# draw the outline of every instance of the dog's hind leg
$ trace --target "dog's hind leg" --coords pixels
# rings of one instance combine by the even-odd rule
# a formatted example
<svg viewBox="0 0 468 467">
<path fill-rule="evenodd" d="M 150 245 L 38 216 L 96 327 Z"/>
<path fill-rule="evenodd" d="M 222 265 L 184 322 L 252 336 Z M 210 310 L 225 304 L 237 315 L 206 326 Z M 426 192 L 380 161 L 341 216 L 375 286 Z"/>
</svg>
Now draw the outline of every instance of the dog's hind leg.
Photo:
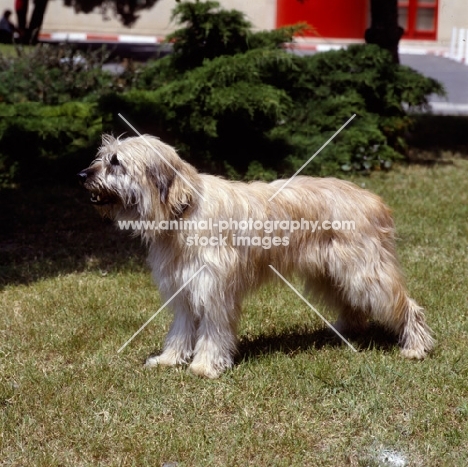
<svg viewBox="0 0 468 467">
<path fill-rule="evenodd" d="M 335 282 L 340 290 L 342 296 L 350 309 L 364 310 L 371 318 L 387 327 L 398 335 L 402 353 L 404 357 L 422 359 L 433 348 L 434 343 L 424 317 L 424 310 L 408 297 L 404 282 L 395 257 L 390 250 L 380 249 L 373 255 L 368 255 L 365 262 L 357 258 L 352 258 L 352 252 L 347 252 L 346 261 L 335 261 L 339 274 L 335 275 Z"/>
<path fill-rule="evenodd" d="M 310 296 L 314 303 L 320 302 L 333 312 L 338 313 L 338 320 L 332 325 L 336 330 L 342 334 L 357 334 L 365 332 L 368 327 L 368 315 L 363 311 L 357 308 L 351 308 L 341 296 L 340 290 L 331 284 L 331 280 L 327 278 L 323 278 L 307 277 L 305 284 L 305 293 Z"/>
<path fill-rule="evenodd" d="M 173 307 L 174 309 L 174 319 L 165 341 L 162 353 L 158 356 L 148 358 L 146 362 L 145 366 L 150 367 L 159 366 L 171 366 L 188 363 L 193 354 L 193 350 L 195 343 L 197 322 L 196 318 L 190 309 L 190 304 L 185 300 L 182 294 L 174 299 Z"/>
<path fill-rule="evenodd" d="M 386 278 L 376 277 L 371 279 L 367 278 L 367 287 L 371 290 L 367 294 L 365 301 L 370 312 L 370 316 L 376 321 L 384 325 L 398 336 L 402 355 L 407 358 L 414 359 L 422 359 L 434 348 L 434 341 L 431 335 L 431 331 L 426 322 L 424 314 L 424 309 L 408 296 L 406 289 L 403 284 L 399 271 L 395 271 L 395 275 Z"/>
<path fill-rule="evenodd" d="M 429 351 L 433 349 L 435 342 L 431 335 L 431 331 L 426 323 L 424 313 L 424 309 L 420 306 L 412 299 L 405 295 L 401 308 L 397 314 L 400 316 L 400 322 L 395 322 L 394 330 L 399 334 L 399 343 L 401 348 L 401 352 L 404 357 L 412 359 L 423 359 Z"/>
<path fill-rule="evenodd" d="M 361 334 L 365 333 L 369 326 L 368 317 L 366 313 L 358 309 L 353 309 L 344 305 L 339 309 L 338 319 L 333 325 L 336 330 L 340 333 L 344 335 L 354 335 Z"/>
</svg>

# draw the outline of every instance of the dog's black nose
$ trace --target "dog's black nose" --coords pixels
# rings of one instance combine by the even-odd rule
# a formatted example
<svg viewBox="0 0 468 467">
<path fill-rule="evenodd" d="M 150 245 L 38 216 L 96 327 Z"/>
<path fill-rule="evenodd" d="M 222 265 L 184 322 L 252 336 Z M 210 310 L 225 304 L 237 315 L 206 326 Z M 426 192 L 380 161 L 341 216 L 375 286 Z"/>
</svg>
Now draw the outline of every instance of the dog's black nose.
<svg viewBox="0 0 468 467">
<path fill-rule="evenodd" d="M 85 169 L 77 174 L 78 180 L 83 183 L 84 182 L 85 182 L 87 178 L 87 173 Z"/>
</svg>

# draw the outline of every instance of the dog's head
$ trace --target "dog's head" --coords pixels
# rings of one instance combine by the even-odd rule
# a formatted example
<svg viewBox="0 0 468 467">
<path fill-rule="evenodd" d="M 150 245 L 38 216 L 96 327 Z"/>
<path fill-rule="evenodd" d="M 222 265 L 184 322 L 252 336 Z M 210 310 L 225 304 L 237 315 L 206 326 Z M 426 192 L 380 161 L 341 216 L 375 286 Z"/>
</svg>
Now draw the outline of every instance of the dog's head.
<svg viewBox="0 0 468 467">
<path fill-rule="evenodd" d="M 198 174 L 194 168 L 180 159 L 174 149 L 152 136 L 143 136 L 120 139 L 107 135 L 103 135 L 102 144 L 95 159 L 88 168 L 78 173 L 78 177 L 84 187 L 89 191 L 91 201 L 103 215 L 116 219 L 134 219 L 165 220 L 177 218 L 193 203 L 198 183 Z"/>
</svg>

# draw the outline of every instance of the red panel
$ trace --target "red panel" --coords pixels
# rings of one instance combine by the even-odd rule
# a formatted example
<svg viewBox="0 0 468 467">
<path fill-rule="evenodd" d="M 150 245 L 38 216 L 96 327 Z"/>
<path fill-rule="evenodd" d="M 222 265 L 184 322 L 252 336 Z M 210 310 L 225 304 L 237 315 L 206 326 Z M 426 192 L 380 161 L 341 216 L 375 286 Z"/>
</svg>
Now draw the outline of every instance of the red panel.
<svg viewBox="0 0 468 467">
<path fill-rule="evenodd" d="M 306 22 L 315 29 L 319 37 L 336 38 L 363 38 L 365 30 L 368 26 L 367 22 L 369 5 L 367 0 L 303 0 L 302 2 L 298 0 L 277 0 L 277 27 L 295 24 L 299 22 Z M 315 34 L 307 34 L 313 36 Z"/>
<path fill-rule="evenodd" d="M 404 39 L 415 39 L 436 40 L 438 24 L 438 0 L 431 2 L 426 2 L 419 0 L 405 0 L 397 2 L 401 12 L 403 8 L 407 8 L 408 14 L 407 22 L 404 35 L 403 36 Z M 432 10 L 433 18 L 433 28 L 428 30 L 422 29 L 418 29 L 417 24 L 417 15 L 423 9 Z"/>
</svg>

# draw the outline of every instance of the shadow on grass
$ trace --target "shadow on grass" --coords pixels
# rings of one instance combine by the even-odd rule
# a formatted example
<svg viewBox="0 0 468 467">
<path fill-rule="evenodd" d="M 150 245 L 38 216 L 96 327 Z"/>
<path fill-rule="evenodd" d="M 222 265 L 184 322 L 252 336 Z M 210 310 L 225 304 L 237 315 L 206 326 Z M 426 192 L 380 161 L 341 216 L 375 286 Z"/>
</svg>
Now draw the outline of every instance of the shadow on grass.
<svg viewBox="0 0 468 467">
<path fill-rule="evenodd" d="M 455 116 L 435 115 L 430 114 L 426 115 L 421 115 L 416 118 L 414 127 L 408 142 L 415 147 L 422 149 L 434 149 L 458 151 L 467 152 L 468 146 L 466 136 L 468 129 L 468 116 Z"/>
<path fill-rule="evenodd" d="M 331 330 L 327 327 L 318 329 L 293 329 L 275 334 L 250 337 L 241 337 L 239 347 L 237 362 L 245 361 L 257 358 L 266 355 L 276 353 L 281 353 L 293 356 L 299 353 L 312 349 L 319 350 L 326 347 L 344 347 L 346 346 L 338 336 Z M 353 336 L 345 336 L 357 351 L 362 351 L 373 349 L 384 351 L 391 351 L 397 344 L 397 339 L 393 334 L 381 326 L 375 323 L 371 323 L 366 333 L 361 335 Z"/>
<path fill-rule="evenodd" d="M 102 219 L 89 202 L 89 197 L 82 188 L 70 181 L 69 184 L 46 183 L 14 190 L 0 190 L 0 289 L 8 284 L 25 284 L 55 276 L 76 272 L 93 270 L 104 273 L 127 269 L 145 269 L 145 250 L 139 239 L 131 238 L 128 233 L 118 231 L 110 221 Z"/>
<path fill-rule="evenodd" d="M 433 165 L 440 164 L 451 164 L 456 157 L 468 158 L 468 141 L 466 136 L 468 133 L 468 116 L 454 116 L 430 115 L 421 115 L 416 118 L 414 126 L 411 132 L 407 137 L 407 142 L 409 147 L 408 156 L 408 162 L 415 164 Z"/>
</svg>

